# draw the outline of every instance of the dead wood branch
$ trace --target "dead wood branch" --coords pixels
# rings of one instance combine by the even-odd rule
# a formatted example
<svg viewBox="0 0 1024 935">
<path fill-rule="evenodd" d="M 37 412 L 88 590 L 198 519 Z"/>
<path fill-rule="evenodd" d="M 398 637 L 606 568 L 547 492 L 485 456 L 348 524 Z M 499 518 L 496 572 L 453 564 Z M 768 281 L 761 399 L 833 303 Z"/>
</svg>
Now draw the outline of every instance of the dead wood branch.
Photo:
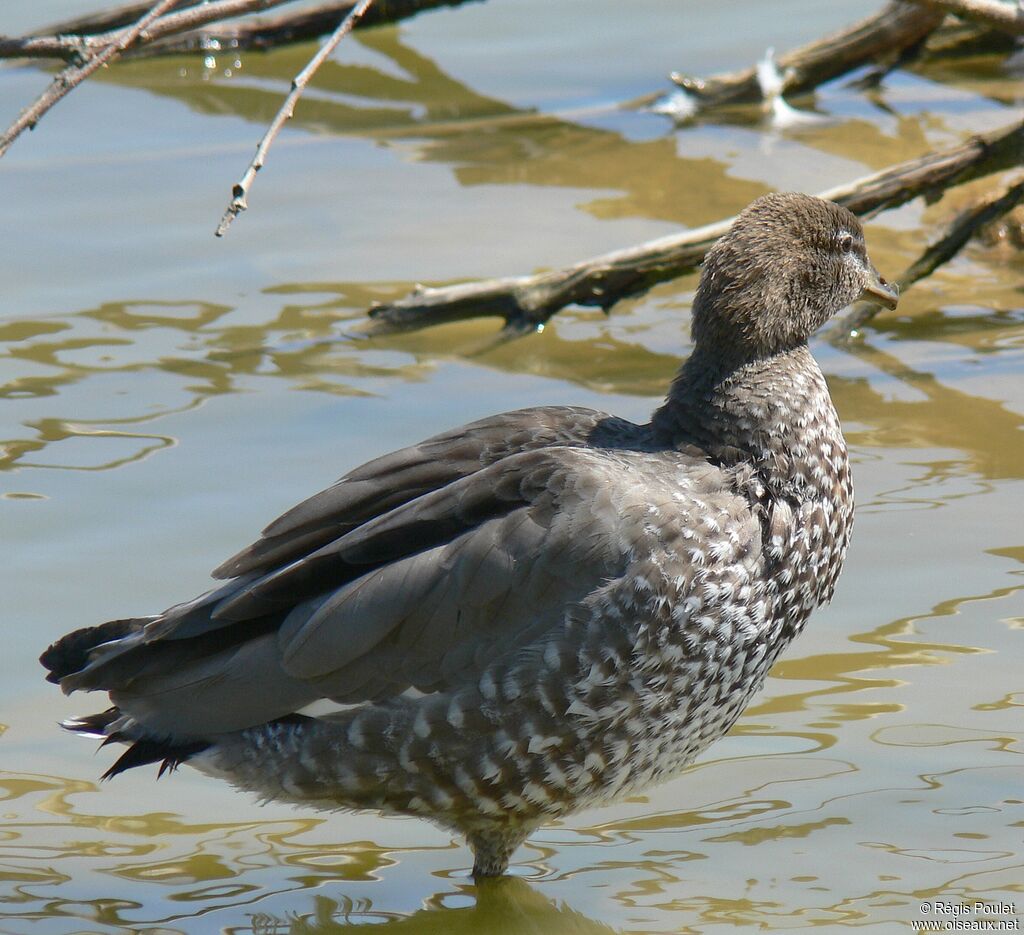
<svg viewBox="0 0 1024 935">
<path fill-rule="evenodd" d="M 312 76 L 340 41 L 364 17 L 371 23 L 401 19 L 427 8 L 460 4 L 463 0 L 392 0 L 337 2 L 278 17 L 229 25 L 218 30 L 207 29 L 208 24 L 281 6 L 294 0 L 162 0 L 131 27 L 122 25 L 141 8 L 135 4 L 89 18 L 81 18 L 55 27 L 55 35 L 11 39 L 0 36 L 0 57 L 57 57 L 76 63 L 60 73 L 49 91 L 24 112 L 0 140 L 0 156 L 25 127 L 32 127 L 53 104 L 102 64 L 132 45 L 147 46 L 152 52 L 167 54 L 215 48 L 262 48 L 313 37 L 334 30 L 327 42 L 293 81 L 292 88 L 260 143 L 248 168 L 233 190 L 233 197 L 217 229 L 216 236 L 223 236 L 235 217 L 247 208 L 247 195 L 277 134 L 288 119 Z M 72 34 L 63 34 L 66 29 L 79 30 Z"/>
<path fill-rule="evenodd" d="M 902 291 L 929 275 L 956 256 L 970 240 L 986 225 L 1002 217 L 1024 201 L 1024 178 L 1017 177 L 1016 181 L 1008 183 L 1000 191 L 981 200 L 956 216 L 939 238 L 927 247 L 919 257 L 898 278 L 897 283 Z M 827 335 L 831 341 L 843 342 L 855 337 L 859 328 L 878 313 L 881 306 L 869 301 L 856 302 L 845 316 L 828 329 Z"/>
<path fill-rule="evenodd" d="M 285 44 L 315 39 L 332 32 L 352 10 L 356 3 L 349 1 L 321 4 L 314 8 L 241 22 L 221 25 L 214 29 L 186 33 L 172 39 L 162 40 L 140 50 L 139 55 L 172 55 L 204 50 L 215 44 L 233 51 L 266 50 Z M 355 24 L 356 29 L 400 21 L 423 11 L 440 7 L 460 5 L 468 0 L 376 0 L 375 4 Z"/>
<path fill-rule="evenodd" d="M 140 44 L 148 44 L 168 36 L 200 28 L 211 22 L 259 12 L 294 0 L 211 0 L 207 2 L 148 19 L 145 27 L 134 33 Z M 138 24 L 127 29 L 115 29 L 104 33 L 83 35 L 59 35 L 0 40 L 0 57 L 54 57 L 75 60 L 93 51 L 121 43 L 124 36 L 136 30 Z M 178 0 L 160 5 L 166 11 L 181 5 Z"/>
<path fill-rule="evenodd" d="M 293 115 L 295 105 L 314 74 L 361 17 L 373 5 L 374 0 L 359 0 L 316 54 L 292 81 L 292 88 L 257 147 L 256 153 L 242 177 L 234 186 L 232 198 L 215 233 L 217 237 L 222 237 L 238 215 L 247 209 L 247 196 L 258 172 L 263 166 L 269 149 L 283 126 Z"/>
<path fill-rule="evenodd" d="M 130 53 L 133 58 L 182 54 L 219 48 L 236 51 L 269 49 L 281 45 L 314 39 L 331 33 L 355 7 L 355 0 L 342 0 L 292 12 L 228 23 L 221 21 L 296 1 L 281 0 L 271 3 L 261 0 L 250 0 L 241 13 L 221 10 L 216 2 L 202 5 L 205 11 L 201 23 L 187 17 L 156 24 L 143 35 Z M 19 39 L 0 37 L 0 57 L 58 58 L 70 60 L 103 41 L 103 33 L 121 28 L 129 14 L 137 10 L 137 4 L 107 13 L 75 19 L 46 28 L 45 34 Z M 377 0 L 376 4 L 357 22 L 356 29 L 403 20 L 425 10 L 462 4 L 468 0 Z M 196 7 L 203 0 L 180 0 L 174 10 Z"/>
<path fill-rule="evenodd" d="M 266 50 L 282 45 L 315 39 L 331 33 L 349 15 L 356 4 L 350 0 L 321 4 L 313 8 L 234 23 L 221 24 L 216 27 L 182 34 L 174 38 L 158 41 L 139 50 L 138 56 L 173 55 L 205 50 L 218 45 L 233 51 Z M 355 23 L 357 29 L 399 21 L 424 11 L 440 7 L 460 5 L 468 0 L 376 0 L 375 4 Z"/>
<path fill-rule="evenodd" d="M 437 288 L 418 287 L 414 292 L 394 303 L 376 306 L 369 311 L 374 322 L 389 329 L 410 329 L 478 317 L 501 316 L 508 330 L 525 332 L 534 329 L 569 304 L 597 306 L 607 310 L 622 298 L 643 292 L 660 281 L 680 275 L 696 267 L 714 241 L 725 233 L 732 219 L 607 254 L 544 274 L 482 281 Z"/>
<path fill-rule="evenodd" d="M 50 25 L 38 30 L 37 35 L 92 35 L 129 26 L 137 21 L 145 12 L 150 4 L 137 2 L 110 9 L 105 9 Z M 178 10 L 196 6 L 205 0 L 179 0 L 171 10 Z"/>
<path fill-rule="evenodd" d="M 697 267 L 710 245 L 728 228 L 732 218 L 707 226 L 592 258 L 562 269 L 535 275 L 474 282 L 438 288 L 420 288 L 398 301 L 370 309 L 370 315 L 378 326 L 387 329 L 408 329 L 479 317 L 496 316 L 504 318 L 508 329 L 520 331 L 531 330 L 568 305 L 596 306 L 607 310 L 622 298 L 642 293 L 655 284 L 681 275 Z M 954 147 L 924 155 L 821 193 L 862 216 L 902 204 L 921 194 L 933 195 L 952 185 L 1019 165 L 1024 141 L 1024 120 L 1005 129 L 975 137 Z"/>
<path fill-rule="evenodd" d="M 940 266 L 948 262 L 985 226 L 1002 217 L 1024 201 L 1024 178 L 1017 177 L 1016 181 L 1008 183 L 998 192 L 983 199 L 957 216 L 940 239 L 926 249 L 918 259 L 904 273 L 898 281 L 901 288 L 906 288 L 930 275 Z"/>
<path fill-rule="evenodd" d="M 235 51 L 268 49 L 294 42 L 303 42 L 331 34 L 355 6 L 354 0 L 340 0 L 273 16 L 263 16 L 225 24 L 222 20 L 296 2 L 292 0 L 241 0 L 243 7 L 225 8 L 215 1 L 203 4 L 202 14 L 197 10 L 154 25 L 143 34 L 130 52 L 132 59 L 160 55 L 179 55 L 221 47 Z M 81 17 L 47 28 L 44 34 L 18 39 L 0 37 L 0 58 L 59 58 L 74 60 L 84 52 L 101 44 L 123 27 L 127 16 L 138 9 L 137 3 L 110 12 Z M 356 29 L 396 22 L 426 10 L 442 6 L 458 6 L 468 0 L 379 0 L 358 22 Z M 184 12 L 185 8 L 197 7 L 203 0 L 180 0 L 174 10 Z"/>
<path fill-rule="evenodd" d="M 1024 120 L 1002 129 L 974 136 L 963 143 L 913 159 L 822 193 L 821 197 L 839 202 L 858 215 L 871 215 L 881 210 L 901 205 L 920 195 L 935 197 L 947 188 L 996 172 L 1019 166 L 1024 148 Z"/>
<path fill-rule="evenodd" d="M 1017 36 L 1024 35 L 1024 9 L 1014 2 L 1007 3 L 1000 0 L 914 0 L 914 2 L 937 11 L 954 14 L 959 17 Z"/>
<path fill-rule="evenodd" d="M 39 119 L 67 94 L 96 70 L 106 64 L 135 42 L 144 30 L 159 17 L 174 6 L 177 0 L 159 0 L 133 26 L 120 32 L 118 38 L 79 65 L 72 65 L 60 72 L 53 80 L 45 92 L 23 111 L 0 137 L 0 158 L 4 155 L 11 145 L 24 130 L 34 128 Z"/>
<path fill-rule="evenodd" d="M 883 10 L 841 31 L 783 54 L 777 61 L 783 76 L 782 94 L 806 91 L 863 65 L 887 58 L 896 58 L 905 50 L 916 45 L 941 24 L 945 12 L 901 0 L 893 0 Z M 762 99 L 755 66 L 743 70 L 704 79 L 673 72 L 671 79 L 690 94 L 700 109 L 732 104 L 756 102 Z"/>
</svg>

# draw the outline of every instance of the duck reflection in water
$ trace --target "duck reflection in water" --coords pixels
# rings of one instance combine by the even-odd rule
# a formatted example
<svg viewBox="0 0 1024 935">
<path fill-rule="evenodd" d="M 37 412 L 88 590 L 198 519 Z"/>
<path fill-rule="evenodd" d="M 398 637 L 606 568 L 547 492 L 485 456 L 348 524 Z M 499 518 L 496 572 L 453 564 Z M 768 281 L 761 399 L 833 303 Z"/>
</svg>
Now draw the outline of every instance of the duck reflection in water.
<svg viewBox="0 0 1024 935">
<path fill-rule="evenodd" d="M 66 726 L 129 745 L 107 775 L 156 761 L 163 771 L 184 761 L 262 796 L 330 810 L 365 808 L 421 816 L 467 837 L 477 877 L 500 875 L 530 832 L 550 819 L 605 802 L 675 775 L 731 727 L 815 607 L 831 598 L 845 555 L 853 517 L 853 491 L 845 442 L 823 377 L 808 348 L 808 337 L 832 315 L 866 293 L 893 308 L 897 297 L 868 260 L 860 223 L 843 207 L 804 195 L 777 193 L 754 201 L 709 252 L 693 306 L 693 350 L 649 424 L 637 425 L 604 413 L 569 407 L 530 408 L 487 418 L 369 462 L 274 521 L 259 540 L 216 569 L 223 586 L 153 617 L 120 620 L 73 632 L 49 648 L 41 659 L 61 688 L 109 691 L 112 707 Z M 329 699 L 341 709 L 311 714 L 309 705 Z"/>
<path fill-rule="evenodd" d="M 617 935 L 617 930 L 543 896 L 522 879 L 507 876 L 486 881 L 459 893 L 470 905 L 456 907 L 434 905 L 405 916 L 386 915 L 348 900 L 338 901 L 322 897 L 316 897 L 314 911 L 309 914 L 289 913 L 287 919 L 267 914 L 250 916 L 251 927 L 235 927 L 234 932 L 250 932 L 254 935 L 325 935 L 349 932 L 359 926 L 387 935 L 506 935 Z"/>
</svg>

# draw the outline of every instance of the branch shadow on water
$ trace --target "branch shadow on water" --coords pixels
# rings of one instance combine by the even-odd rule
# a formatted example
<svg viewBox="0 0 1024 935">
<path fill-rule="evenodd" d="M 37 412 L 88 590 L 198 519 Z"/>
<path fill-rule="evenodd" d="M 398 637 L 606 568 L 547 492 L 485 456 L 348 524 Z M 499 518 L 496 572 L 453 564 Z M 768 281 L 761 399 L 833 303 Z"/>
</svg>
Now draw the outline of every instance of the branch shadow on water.
<svg viewBox="0 0 1024 935">
<path fill-rule="evenodd" d="M 383 26 L 351 37 L 367 52 L 383 61 L 382 67 L 328 61 L 317 74 L 314 88 L 304 97 L 288 126 L 307 132 L 306 140 L 344 136 L 361 138 L 404 151 L 413 143 L 417 160 L 449 166 L 455 179 L 464 187 L 525 185 L 602 193 L 578 207 L 601 219 L 630 218 L 654 219 L 696 226 L 720 219 L 769 189 L 765 184 L 732 176 L 725 161 L 700 155 L 689 158 L 680 155 L 673 130 L 664 124 L 660 135 L 638 139 L 585 118 L 599 115 L 617 125 L 616 114 L 626 114 L 615 103 L 590 110 L 546 113 L 530 107 L 519 107 L 480 93 L 443 71 L 435 62 L 402 40 L 400 29 Z M 212 116 L 237 115 L 260 127 L 272 118 L 293 76 L 309 56 L 309 46 L 302 45 L 264 54 L 247 53 L 242 60 L 243 68 L 227 80 L 212 70 L 206 77 L 199 57 L 123 63 L 103 74 L 102 80 L 178 100 L 195 111 Z"/>
</svg>

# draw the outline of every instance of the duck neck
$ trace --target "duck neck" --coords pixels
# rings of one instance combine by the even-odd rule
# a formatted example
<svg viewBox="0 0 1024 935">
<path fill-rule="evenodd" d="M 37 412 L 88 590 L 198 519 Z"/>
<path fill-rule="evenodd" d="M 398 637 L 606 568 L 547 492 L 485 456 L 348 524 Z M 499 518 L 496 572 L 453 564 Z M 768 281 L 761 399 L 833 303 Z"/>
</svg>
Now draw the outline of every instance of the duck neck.
<svg viewBox="0 0 1024 935">
<path fill-rule="evenodd" d="M 738 362 L 724 361 L 698 346 L 679 372 L 664 404 L 654 415 L 651 424 L 662 443 L 681 449 L 695 446 L 721 466 L 754 471 L 760 481 L 775 495 L 797 500 L 832 495 L 836 482 L 845 483 L 846 451 L 839 424 L 824 378 L 806 343 L 771 356 Z"/>
</svg>

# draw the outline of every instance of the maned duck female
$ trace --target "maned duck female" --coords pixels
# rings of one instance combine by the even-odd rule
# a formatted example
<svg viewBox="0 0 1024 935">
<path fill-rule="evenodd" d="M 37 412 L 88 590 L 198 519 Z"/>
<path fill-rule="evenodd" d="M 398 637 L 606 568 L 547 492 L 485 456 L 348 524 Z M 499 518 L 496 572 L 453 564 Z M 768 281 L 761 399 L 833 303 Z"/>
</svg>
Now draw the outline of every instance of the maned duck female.
<svg viewBox="0 0 1024 935">
<path fill-rule="evenodd" d="M 830 600 L 844 559 L 853 517 L 853 491 L 844 438 L 823 377 L 808 348 L 808 337 L 830 316 L 865 293 L 893 308 L 897 297 L 868 261 L 860 222 L 843 207 L 801 194 L 773 194 L 753 202 L 708 253 L 693 307 L 693 351 L 648 425 L 581 408 L 541 407 L 492 416 L 369 462 L 272 522 L 259 540 L 216 569 L 223 586 L 156 616 L 115 621 L 68 634 L 41 657 L 61 688 L 108 691 L 113 707 L 65 726 L 129 745 L 106 775 L 161 760 L 161 772 L 184 761 L 262 796 L 333 810 L 365 808 L 420 816 L 465 835 L 475 855 L 474 875 L 500 875 L 527 834 L 545 821 L 672 777 L 730 728 L 816 605 Z M 340 706 L 329 715 L 311 716 L 302 709 L 324 698 Z"/>
</svg>

